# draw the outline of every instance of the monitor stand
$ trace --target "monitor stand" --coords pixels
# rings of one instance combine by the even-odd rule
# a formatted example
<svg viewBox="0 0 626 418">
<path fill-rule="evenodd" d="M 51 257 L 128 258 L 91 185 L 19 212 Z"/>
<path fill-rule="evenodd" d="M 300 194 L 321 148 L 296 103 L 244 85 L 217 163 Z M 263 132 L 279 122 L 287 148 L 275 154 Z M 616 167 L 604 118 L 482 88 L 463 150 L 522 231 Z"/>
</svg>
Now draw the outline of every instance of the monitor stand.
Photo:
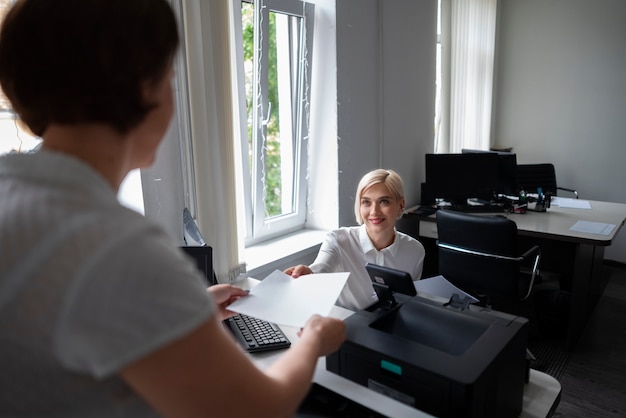
<svg viewBox="0 0 626 418">
<path fill-rule="evenodd" d="M 394 296 L 392 291 L 390 290 L 389 286 L 383 284 L 372 282 L 372 284 L 377 295 L 379 300 L 377 307 L 385 309 L 389 309 L 392 308 L 398 304 Z"/>
</svg>

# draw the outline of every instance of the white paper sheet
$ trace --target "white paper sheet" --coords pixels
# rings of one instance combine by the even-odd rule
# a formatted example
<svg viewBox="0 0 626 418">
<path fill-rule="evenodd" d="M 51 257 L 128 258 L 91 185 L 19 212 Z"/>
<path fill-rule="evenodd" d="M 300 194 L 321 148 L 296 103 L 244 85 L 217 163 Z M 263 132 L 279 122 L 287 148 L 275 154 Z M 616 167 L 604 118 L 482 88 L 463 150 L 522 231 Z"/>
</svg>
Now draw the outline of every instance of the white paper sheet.
<svg viewBox="0 0 626 418">
<path fill-rule="evenodd" d="M 569 230 L 580 232 L 591 233 L 603 235 L 609 235 L 617 225 L 611 224 L 579 220 Z"/>
<path fill-rule="evenodd" d="M 592 209 L 590 201 L 569 198 L 555 197 L 551 198 L 551 205 L 558 206 L 562 208 L 588 209 Z"/>
<path fill-rule="evenodd" d="M 433 295 L 442 297 L 449 300 L 455 292 L 461 296 L 466 296 L 471 298 L 473 302 L 478 302 L 478 299 L 477 299 L 455 286 L 442 276 L 438 275 L 430 278 L 414 281 L 414 284 L 417 291 Z"/>
<path fill-rule="evenodd" d="M 304 275 L 295 279 L 277 269 L 252 289 L 247 297 L 240 298 L 228 306 L 229 310 L 265 320 L 281 325 L 300 327 L 304 325 L 311 315 L 316 314 L 327 316 L 335 303 L 349 276 L 349 272 L 333 273 L 324 273 Z"/>
</svg>

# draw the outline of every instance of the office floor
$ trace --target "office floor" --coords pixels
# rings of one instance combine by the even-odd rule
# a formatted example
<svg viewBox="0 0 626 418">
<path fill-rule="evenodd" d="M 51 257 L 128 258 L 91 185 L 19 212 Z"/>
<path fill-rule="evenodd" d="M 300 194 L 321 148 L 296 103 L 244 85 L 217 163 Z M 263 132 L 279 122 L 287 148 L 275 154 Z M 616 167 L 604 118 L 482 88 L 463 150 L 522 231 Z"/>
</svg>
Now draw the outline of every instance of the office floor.
<svg viewBox="0 0 626 418">
<path fill-rule="evenodd" d="M 555 412 L 554 417 L 626 417 L 626 265 L 608 262 L 604 268 L 609 276 L 608 283 L 591 316 L 580 339 L 571 353 L 564 370 L 559 379 L 562 386 L 561 401 Z"/>
</svg>

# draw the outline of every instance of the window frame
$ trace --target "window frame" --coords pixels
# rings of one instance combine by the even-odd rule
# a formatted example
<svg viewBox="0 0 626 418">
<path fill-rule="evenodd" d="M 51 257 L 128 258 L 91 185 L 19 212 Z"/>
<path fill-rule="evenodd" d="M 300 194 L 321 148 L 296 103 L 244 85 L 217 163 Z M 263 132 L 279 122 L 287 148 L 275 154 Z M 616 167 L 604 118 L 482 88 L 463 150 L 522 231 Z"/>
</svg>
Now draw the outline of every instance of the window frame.
<svg viewBox="0 0 626 418">
<path fill-rule="evenodd" d="M 303 1 L 285 0 L 262 0 L 255 10 L 255 21 L 260 21 L 265 27 L 261 29 L 260 35 L 255 29 L 255 50 L 259 49 L 256 45 L 262 42 L 260 58 L 267 58 L 268 36 L 261 35 L 268 32 L 269 13 L 278 13 L 303 19 L 299 35 L 303 40 L 295 62 L 300 63 L 300 71 L 295 72 L 298 84 L 294 96 L 294 86 L 292 82 L 290 93 L 297 111 L 291 113 L 293 157 L 293 185 L 292 208 L 290 212 L 274 216 L 267 216 L 265 205 L 265 186 L 264 182 L 266 137 L 263 124 L 270 106 L 268 102 L 267 85 L 267 61 L 255 64 L 255 69 L 260 73 L 255 73 L 255 91 L 252 97 L 261 97 L 261 103 L 253 106 L 253 121 L 256 121 L 252 142 L 253 146 L 251 164 L 248 143 L 248 121 L 239 121 L 240 150 L 240 159 L 242 167 L 242 189 L 241 193 L 245 210 L 245 246 L 257 244 L 263 241 L 293 232 L 304 228 L 307 216 L 307 167 L 309 116 L 308 108 L 311 80 L 310 72 L 313 47 L 313 31 L 314 5 Z M 237 79 L 235 89 L 239 105 L 239 113 L 243 119 L 247 117 L 246 98 L 244 79 L 243 46 L 241 8 L 243 3 L 255 4 L 260 2 L 252 0 L 233 0 L 233 13 L 235 33 L 234 46 Z"/>
</svg>

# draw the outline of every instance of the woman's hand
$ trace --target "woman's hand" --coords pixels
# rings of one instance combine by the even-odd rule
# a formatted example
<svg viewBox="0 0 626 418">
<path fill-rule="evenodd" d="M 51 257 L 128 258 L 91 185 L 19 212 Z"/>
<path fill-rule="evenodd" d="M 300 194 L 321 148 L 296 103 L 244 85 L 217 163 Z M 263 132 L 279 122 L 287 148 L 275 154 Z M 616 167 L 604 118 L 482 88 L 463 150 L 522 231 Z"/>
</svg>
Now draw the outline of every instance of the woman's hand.
<svg viewBox="0 0 626 418">
<path fill-rule="evenodd" d="M 216 284 L 207 289 L 213 296 L 219 308 L 220 319 L 222 320 L 230 317 L 236 315 L 236 312 L 229 311 L 225 308 L 234 301 L 241 297 L 248 295 L 248 291 L 228 284 Z"/>
<path fill-rule="evenodd" d="M 312 274 L 313 272 L 308 266 L 304 265 L 297 265 L 284 270 L 284 273 L 289 275 L 294 278 L 296 278 L 303 275 Z"/>
<path fill-rule="evenodd" d="M 345 339 L 345 323 L 339 319 L 328 317 L 324 317 L 316 314 L 311 316 L 302 329 L 297 333 L 301 339 L 305 339 L 313 338 L 319 342 L 319 356 L 324 356 L 337 350 Z"/>
</svg>

